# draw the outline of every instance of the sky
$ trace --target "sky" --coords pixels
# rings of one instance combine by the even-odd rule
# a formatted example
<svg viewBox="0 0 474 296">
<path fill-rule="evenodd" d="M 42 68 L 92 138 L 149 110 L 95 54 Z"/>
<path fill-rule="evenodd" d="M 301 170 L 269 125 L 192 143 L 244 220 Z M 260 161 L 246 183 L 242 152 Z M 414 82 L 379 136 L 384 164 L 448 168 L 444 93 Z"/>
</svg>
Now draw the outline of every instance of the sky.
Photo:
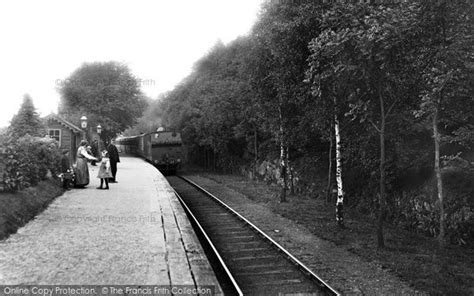
<svg viewBox="0 0 474 296">
<path fill-rule="evenodd" d="M 18 1 L 0 1 L 0 127 L 8 126 L 11 119 L 18 111 L 25 93 L 30 94 L 37 109 L 42 117 L 56 111 L 60 98 L 57 88 L 71 73 L 85 62 L 108 61 L 117 61 L 127 64 L 134 75 L 141 79 L 141 88 L 144 93 L 152 98 L 157 98 L 160 93 L 170 90 L 191 72 L 193 64 L 220 40 L 226 44 L 241 35 L 247 34 L 256 20 L 262 0 L 91 0 L 72 1 L 66 0 L 16 0 Z"/>
</svg>

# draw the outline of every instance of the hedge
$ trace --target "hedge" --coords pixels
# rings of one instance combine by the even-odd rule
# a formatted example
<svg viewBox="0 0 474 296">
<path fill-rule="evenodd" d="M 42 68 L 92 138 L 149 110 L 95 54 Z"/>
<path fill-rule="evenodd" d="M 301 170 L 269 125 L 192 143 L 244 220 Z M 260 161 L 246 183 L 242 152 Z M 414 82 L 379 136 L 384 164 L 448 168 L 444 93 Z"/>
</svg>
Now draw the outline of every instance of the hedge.
<svg viewBox="0 0 474 296">
<path fill-rule="evenodd" d="M 3 180 L 3 184 L 4 190 L 12 192 L 24 189 L 28 187 L 37 185 L 40 181 L 45 180 L 50 176 L 56 179 L 60 171 L 60 162 L 62 154 L 55 140 L 50 138 L 33 137 L 28 134 L 18 139 L 7 139 L 3 144 L 4 152 L 2 156 L 4 165 Z"/>
</svg>

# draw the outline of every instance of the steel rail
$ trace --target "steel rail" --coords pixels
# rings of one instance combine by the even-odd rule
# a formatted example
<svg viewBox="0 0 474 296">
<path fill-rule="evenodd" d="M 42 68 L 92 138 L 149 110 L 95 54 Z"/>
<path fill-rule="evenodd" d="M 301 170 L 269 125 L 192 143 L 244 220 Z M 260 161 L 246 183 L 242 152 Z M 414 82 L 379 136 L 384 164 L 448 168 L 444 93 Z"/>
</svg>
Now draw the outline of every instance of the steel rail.
<svg viewBox="0 0 474 296">
<path fill-rule="evenodd" d="M 244 221 L 261 235 L 271 242 L 274 246 L 285 254 L 290 260 L 304 271 L 310 275 L 316 280 L 318 284 L 323 285 L 323 287 L 329 290 L 334 295 L 340 296 L 341 295 L 338 291 L 333 288 L 322 279 L 318 276 L 299 260 L 283 247 L 255 225 L 247 219 L 234 210 L 229 206 L 211 193 L 194 182 L 183 176 L 177 176 L 187 182 L 199 190 L 212 198 L 217 202 L 222 205 L 225 209 L 229 211 L 240 219 Z"/>
<path fill-rule="evenodd" d="M 239 296 L 243 296 L 244 295 L 240 287 L 236 281 L 219 253 L 209 237 L 197 219 L 189 208 L 183 200 L 176 190 L 172 189 L 182 205 L 192 218 L 195 223 L 204 237 L 217 258 L 219 262 L 225 271 L 235 289 Z"/>
</svg>

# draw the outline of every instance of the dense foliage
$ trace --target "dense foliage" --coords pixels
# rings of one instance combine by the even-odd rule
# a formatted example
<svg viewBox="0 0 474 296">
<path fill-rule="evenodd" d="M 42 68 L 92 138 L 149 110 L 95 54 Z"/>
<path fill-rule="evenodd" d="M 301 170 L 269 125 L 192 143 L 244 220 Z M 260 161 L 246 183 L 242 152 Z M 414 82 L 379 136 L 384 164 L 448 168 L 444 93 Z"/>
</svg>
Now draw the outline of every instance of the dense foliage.
<svg viewBox="0 0 474 296">
<path fill-rule="evenodd" d="M 23 103 L 18 112 L 13 118 L 10 125 L 5 132 L 0 137 L 0 166 L 4 190 L 11 191 L 16 191 L 35 185 L 49 177 L 56 177 L 60 172 L 60 162 L 62 155 L 56 141 L 48 137 L 44 137 L 44 127 L 31 99 L 28 95 L 25 95 Z"/>
<path fill-rule="evenodd" d="M 84 115 L 88 118 L 89 125 L 94 126 L 101 125 L 103 129 L 102 136 L 104 139 L 113 138 L 117 134 L 132 126 L 141 115 L 146 105 L 146 101 L 140 90 L 139 82 L 132 74 L 127 66 L 116 62 L 98 62 L 94 63 L 85 63 L 62 82 L 59 88 L 61 95 L 60 114 L 74 123 L 79 123 L 79 119 Z"/>
<path fill-rule="evenodd" d="M 37 185 L 40 181 L 45 180 L 49 177 L 56 177 L 60 172 L 60 162 L 62 155 L 54 139 L 43 137 L 43 138 L 27 135 L 17 139 L 8 141 L 4 146 L 5 151 L 3 155 L 4 169 L 3 176 L 4 188 L 8 191 L 17 191 L 28 187 Z"/>
<path fill-rule="evenodd" d="M 447 226 L 447 237 L 458 243 L 473 242 L 473 235 L 467 230 L 474 224 L 473 205 L 474 190 L 472 183 L 474 154 L 473 147 L 474 128 L 473 41 L 472 3 L 468 1 L 418 1 L 396 4 L 327 4 L 309 0 L 293 2 L 278 1 L 264 3 L 258 21 L 249 36 L 240 38 L 227 45 L 217 44 L 195 66 L 194 72 L 160 102 L 163 125 L 181 131 L 190 151 L 190 158 L 202 164 L 225 170 L 243 170 L 258 174 L 269 174 L 286 189 L 320 193 L 323 197 L 331 188 L 320 182 L 333 158 L 334 117 L 339 118 L 344 186 L 347 204 L 361 211 L 378 217 L 378 244 L 383 247 L 383 221 L 437 235 Z"/>
</svg>

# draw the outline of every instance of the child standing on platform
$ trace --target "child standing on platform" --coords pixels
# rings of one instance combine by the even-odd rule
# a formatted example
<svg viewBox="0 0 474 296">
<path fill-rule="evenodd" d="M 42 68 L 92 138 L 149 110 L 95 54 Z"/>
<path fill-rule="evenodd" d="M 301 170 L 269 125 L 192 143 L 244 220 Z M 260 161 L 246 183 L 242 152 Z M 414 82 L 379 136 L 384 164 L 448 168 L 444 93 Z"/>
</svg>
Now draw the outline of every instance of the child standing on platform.
<svg viewBox="0 0 474 296">
<path fill-rule="evenodd" d="M 108 153 L 105 149 L 103 152 L 102 150 L 102 158 L 98 174 L 98 176 L 96 177 L 100 178 L 100 187 L 97 187 L 97 189 L 109 189 L 108 179 L 113 177 L 112 176 L 112 175 L 110 167 L 110 162 L 109 158 Z M 105 180 L 105 188 L 102 187 L 104 182 Z"/>
</svg>

